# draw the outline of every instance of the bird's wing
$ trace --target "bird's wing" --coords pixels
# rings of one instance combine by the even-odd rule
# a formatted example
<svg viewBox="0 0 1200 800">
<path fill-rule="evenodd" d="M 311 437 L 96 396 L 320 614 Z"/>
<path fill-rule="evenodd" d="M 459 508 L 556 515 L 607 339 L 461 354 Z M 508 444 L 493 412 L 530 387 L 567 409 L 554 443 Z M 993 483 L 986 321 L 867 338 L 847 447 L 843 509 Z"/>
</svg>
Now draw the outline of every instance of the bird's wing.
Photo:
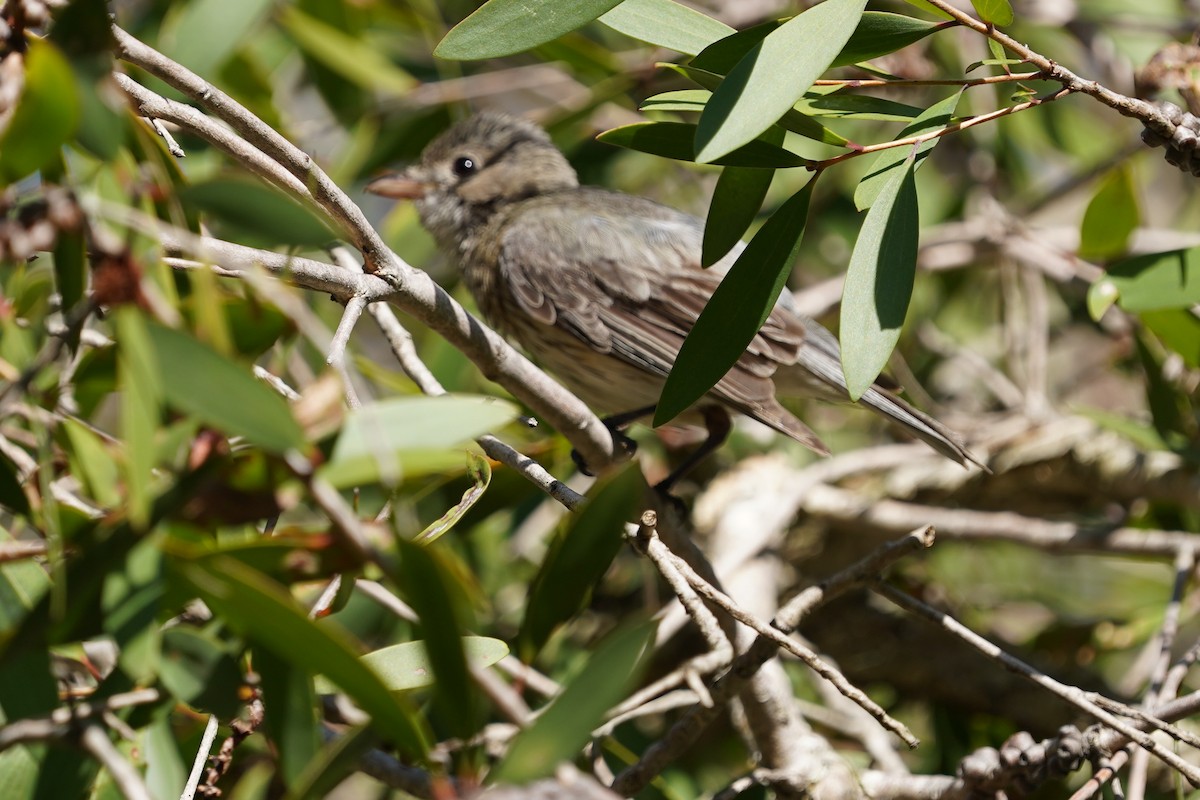
<svg viewBox="0 0 1200 800">
<path fill-rule="evenodd" d="M 502 280 L 521 310 L 536 321 L 563 328 L 599 350 L 661 377 L 668 373 L 688 332 L 722 278 L 719 272 L 699 268 L 702 228 L 700 220 L 641 198 L 615 194 L 621 205 L 589 204 L 590 190 L 579 197 L 582 203 L 565 203 L 548 196 L 525 208 L 506 224 L 498 261 Z M 796 363 L 804 337 L 804 327 L 795 316 L 778 310 L 771 314 L 743 356 L 712 390 L 711 396 L 824 453 L 824 447 L 810 430 L 777 403 L 772 376 L 780 366 Z"/>
</svg>

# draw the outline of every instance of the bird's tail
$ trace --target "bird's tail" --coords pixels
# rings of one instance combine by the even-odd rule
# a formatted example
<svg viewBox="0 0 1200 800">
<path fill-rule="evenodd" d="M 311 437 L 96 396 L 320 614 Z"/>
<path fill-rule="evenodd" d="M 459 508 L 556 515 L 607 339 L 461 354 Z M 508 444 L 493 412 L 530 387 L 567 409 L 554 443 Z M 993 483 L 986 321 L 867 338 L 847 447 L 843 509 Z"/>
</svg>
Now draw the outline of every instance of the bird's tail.
<svg viewBox="0 0 1200 800">
<path fill-rule="evenodd" d="M 841 365 L 839 345 L 835 337 L 813 320 L 805 319 L 806 344 L 801 348 L 795 365 L 776 374 L 776 384 L 786 391 L 789 387 L 801 395 L 816 396 L 824 399 L 848 402 L 848 391 Z M 876 385 L 867 389 L 857 403 L 892 421 L 945 456 L 963 465 L 974 464 L 987 471 L 986 465 L 966 448 L 955 434 L 939 422 L 919 411 L 883 387 Z"/>
</svg>

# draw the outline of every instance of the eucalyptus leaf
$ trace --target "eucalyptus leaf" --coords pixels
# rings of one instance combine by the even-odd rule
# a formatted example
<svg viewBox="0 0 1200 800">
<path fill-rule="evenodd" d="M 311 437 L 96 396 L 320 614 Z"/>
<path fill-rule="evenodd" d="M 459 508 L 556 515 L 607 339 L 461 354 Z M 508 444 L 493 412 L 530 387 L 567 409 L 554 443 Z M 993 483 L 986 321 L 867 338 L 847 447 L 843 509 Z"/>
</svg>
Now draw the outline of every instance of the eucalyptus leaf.
<svg viewBox="0 0 1200 800">
<path fill-rule="evenodd" d="M 918 237 L 918 204 L 913 175 L 915 155 L 911 150 L 904 164 L 881 189 L 866 216 L 855 245 L 847 271 L 840 316 L 840 334 L 843 368 L 850 397 L 856 401 L 872 385 L 884 368 L 898 340 L 911 296 L 915 272 Z"/>
<path fill-rule="evenodd" d="M 655 426 L 669 422 L 706 394 L 722 378 L 744 353 L 773 309 L 797 256 L 805 227 L 815 180 L 810 182 L 777 210 L 745 248 L 710 299 L 686 338 L 665 383 L 654 417 Z"/>
<path fill-rule="evenodd" d="M 935 23 L 893 13 L 868 11 L 863 13 L 857 28 L 833 62 L 831 66 L 845 66 L 870 60 L 894 52 L 912 44 L 946 27 L 946 23 Z"/>
<path fill-rule="evenodd" d="M 433 52 L 436 57 L 452 60 L 469 60 L 501 57 L 524 51 L 570 32 L 598 18 L 618 5 L 622 0 L 574 0 L 568 3 L 557 0 L 490 0 L 447 33 Z"/>
<path fill-rule="evenodd" d="M 700 119 L 696 135 L 696 161 L 709 164 L 753 140 L 786 113 L 830 65 L 857 27 L 866 0 L 825 0 L 771 32 L 739 61 L 715 92 Z"/>
<path fill-rule="evenodd" d="M 623 126 L 606 131 L 597 137 L 599 141 L 672 159 L 687 161 L 695 161 L 694 147 L 695 125 L 671 122 L 642 122 Z M 781 147 L 756 139 L 712 162 L 716 165 L 767 168 L 785 168 L 805 166 L 808 162 L 804 158 Z"/>
<path fill-rule="evenodd" d="M 388 646 L 364 655 L 361 660 L 375 672 L 391 692 L 407 691 L 431 685 L 435 680 L 425 642 L 414 641 Z M 462 638 L 462 649 L 468 664 L 475 669 L 488 668 L 509 654 L 508 646 L 501 640 L 487 637 L 467 636 Z"/>
<path fill-rule="evenodd" d="M 710 204 L 703 235 L 701 265 L 707 267 L 716 263 L 733 249 L 738 244 L 759 211 L 774 176 L 774 170 L 732 167 L 725 167 L 718 178 Z"/>
<path fill-rule="evenodd" d="M 599 582 L 623 544 L 623 525 L 633 519 L 635 506 L 645 490 L 645 483 L 637 464 L 627 464 L 623 468 L 600 481 L 592 490 L 583 508 L 572 515 L 556 535 L 530 588 L 525 613 L 518 632 L 518 653 L 524 661 L 531 662 L 557 627 L 576 615 L 585 605 L 595 584 Z"/>
<path fill-rule="evenodd" d="M 856 188 L 854 196 L 855 204 L 860 211 L 869 208 L 880 192 L 896 171 L 901 169 L 912 154 L 915 159 L 914 170 L 919 169 L 928 155 L 941 139 L 936 136 L 917 145 L 915 155 L 911 153 L 912 147 L 895 147 L 883 151 L 875 160 Z M 933 132 L 948 127 L 964 89 L 960 89 L 952 95 L 928 108 L 894 138 L 900 140 Z"/>
<path fill-rule="evenodd" d="M 505 755 L 490 775 L 494 783 L 524 784 L 552 774 L 560 763 L 573 761 L 607 711 L 620 700 L 638 677 L 656 626 L 651 621 L 620 628 L 611 634 L 592 651 L 583 669 L 539 715 L 532 725 L 517 734 Z"/>
<path fill-rule="evenodd" d="M 598 18 L 601 23 L 632 38 L 689 55 L 694 55 L 713 43 L 733 33 L 734 29 L 698 11 L 671 0 L 625 0 Z"/>
<path fill-rule="evenodd" d="M 1130 238 L 1140 223 L 1140 213 L 1131 171 L 1126 163 L 1110 171 L 1101 182 L 1095 194 L 1088 205 L 1081 224 L 1079 253 L 1082 258 L 1095 261 L 1105 261 L 1124 254 L 1127 250 Z"/>
</svg>

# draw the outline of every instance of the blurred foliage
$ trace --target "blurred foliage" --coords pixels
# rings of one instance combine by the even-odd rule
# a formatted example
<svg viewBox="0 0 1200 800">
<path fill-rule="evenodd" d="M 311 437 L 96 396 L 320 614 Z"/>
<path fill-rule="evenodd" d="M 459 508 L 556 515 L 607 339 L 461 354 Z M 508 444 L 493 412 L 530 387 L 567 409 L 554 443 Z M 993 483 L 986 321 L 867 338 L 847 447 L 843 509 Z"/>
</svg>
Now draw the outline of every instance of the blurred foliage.
<svg viewBox="0 0 1200 800">
<path fill-rule="evenodd" d="M 221 789 L 233 798 L 321 796 L 353 771 L 358 753 L 380 744 L 438 775 L 480 781 L 495 764 L 483 733 L 506 718 L 470 677 L 512 650 L 565 687 L 532 726 L 518 734 L 497 772 L 510 780 L 533 780 L 576 755 L 605 712 L 637 683 L 673 668 L 679 652 L 646 653 L 657 583 L 619 538 L 645 492 L 638 468 L 604 479 L 580 514 L 558 523 L 558 506 L 513 471 L 486 462 L 469 440 L 491 430 L 560 477 L 573 473 L 568 445 L 551 431 L 513 423 L 521 411 L 449 344 L 415 327 L 417 350 L 453 396 L 422 398 L 377 334 L 361 323 L 349 351 L 362 407 L 348 412 L 325 352 L 342 308 L 317 293 L 165 262 L 156 225 L 325 260 L 339 226 L 185 129 L 173 132 L 187 158 L 175 158 L 110 77 L 114 67 L 174 101 L 187 97 L 116 56 L 105 2 L 77 0 L 53 11 L 35 0 L 7 3 L 0 79 L 0 563 L 0 724 L 46 716 L 70 697 L 97 701 L 144 687 L 160 692 L 152 703 L 115 712 L 134 739 L 120 744 L 158 798 L 177 798 L 209 713 L 228 728 L 262 699 L 268 723 L 241 745 Z M 1037 229 L 1068 265 L 1084 259 L 1098 268 L 1044 284 L 1046 325 L 1052 332 L 1048 402 L 1086 413 L 1144 448 L 1200 463 L 1198 275 L 1194 181 L 1134 142 L 1135 125 L 1085 97 L 1071 97 L 923 144 L 828 166 L 815 182 L 803 166 L 1043 95 L 1055 87 L 1040 79 L 979 85 L 809 86 L 814 77 L 963 80 L 1019 69 L 918 3 L 872 2 L 828 0 L 803 13 L 783 3 L 766 18 L 736 19 L 738 2 L 705 2 L 707 14 L 658 0 L 557 3 L 460 2 L 148 0 L 114 4 L 118 25 L 210 81 L 303 148 L 349 191 L 388 166 L 409 161 L 447 124 L 480 107 L 536 114 L 585 180 L 644 195 L 703 216 L 712 195 L 705 261 L 715 261 L 746 233 L 757 234 L 689 347 L 705 370 L 673 378 L 674 406 L 685 407 L 722 373 L 786 283 L 800 289 L 849 271 L 841 320 L 853 386 L 864 387 L 890 362 L 968 418 L 1000 410 L 999 399 L 972 387 L 916 334 L 936 331 L 1019 380 L 1027 366 L 1013 350 L 1014 263 L 987 235 L 957 241 L 970 255 L 941 268 L 916 247 L 918 222 L 929 242 L 965 221 L 1007 235 Z M 945 543 L 901 571 L 982 632 L 1119 696 L 1136 694 L 1124 676 L 1155 639 L 1172 580 L 1168 566 L 1112 557 L 1055 555 L 1016 545 Z M 1191 4 L 1180 1 L 1041 3 L 974 2 L 978 14 L 1082 75 L 1121 85 L 1164 44 L 1190 37 Z M 958 757 L 1020 728 L 1023 716 L 957 705 L 880 680 L 869 689 L 926 740 L 913 768 L 952 771 Z M 82 748 L 33 742 L 0 751 L 0 795 L 6 798 L 118 797 L 110 777 Z M 721 725 L 640 797 L 708 796 L 752 766 L 733 728 Z M 1200 533 L 1197 506 L 1154 499 L 1094 499 L 1080 486 L 1081 501 L 1060 501 L 1051 513 Z M 467 300 L 410 207 L 354 195 L 397 251 Z M 862 415 L 814 406 L 810 419 L 836 451 L 879 440 Z M 662 734 L 670 714 L 621 725 L 602 745 L 616 772 Z M 336 742 L 321 739 L 321 694 L 347 694 L 373 721 Z M 644 473 L 663 474 L 671 448 L 639 430 Z M 754 431 L 739 433 L 708 469 L 765 449 Z M 351 590 L 358 579 L 402 599 L 400 615 Z M 356 541 L 329 507 L 329 491 L 360 521 L 366 541 Z M 383 796 L 377 783 L 355 775 L 341 796 Z M 287 402 L 254 368 L 280 377 L 300 394 Z M 809 675 L 793 672 L 799 696 L 815 698 Z M 797 552 L 823 550 L 798 534 Z M 328 588 L 320 620 L 309 614 Z M 798 461 L 811 457 L 773 440 Z"/>
</svg>

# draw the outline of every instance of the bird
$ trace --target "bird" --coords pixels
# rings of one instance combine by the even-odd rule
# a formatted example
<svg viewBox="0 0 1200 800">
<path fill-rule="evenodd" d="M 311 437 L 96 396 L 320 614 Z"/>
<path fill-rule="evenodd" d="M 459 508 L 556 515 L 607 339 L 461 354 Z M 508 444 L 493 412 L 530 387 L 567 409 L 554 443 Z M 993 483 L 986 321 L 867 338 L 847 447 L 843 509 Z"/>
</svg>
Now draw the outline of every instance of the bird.
<svg viewBox="0 0 1200 800">
<path fill-rule="evenodd" d="M 427 144 L 418 161 L 401 171 L 383 174 L 366 185 L 368 193 L 413 201 L 423 226 L 454 262 L 485 319 L 597 412 L 611 414 L 605 420 L 615 435 L 654 410 L 666 378 L 688 332 L 744 245 L 739 246 L 710 268 L 701 267 L 702 220 L 644 197 L 580 184 L 576 171 L 542 128 L 528 120 L 496 112 L 480 112 L 454 124 Z M 666 489 L 725 440 L 731 429 L 730 410 L 748 416 L 824 456 L 830 452 L 817 434 L 779 402 L 777 394 L 850 403 L 837 338 L 818 322 L 791 309 L 786 291 L 737 363 L 700 401 L 672 424 L 688 424 L 700 417 L 709 434 L 705 442 L 657 487 Z M 860 397 L 857 403 L 888 419 L 955 462 L 985 467 L 948 428 L 877 383 Z"/>
</svg>

